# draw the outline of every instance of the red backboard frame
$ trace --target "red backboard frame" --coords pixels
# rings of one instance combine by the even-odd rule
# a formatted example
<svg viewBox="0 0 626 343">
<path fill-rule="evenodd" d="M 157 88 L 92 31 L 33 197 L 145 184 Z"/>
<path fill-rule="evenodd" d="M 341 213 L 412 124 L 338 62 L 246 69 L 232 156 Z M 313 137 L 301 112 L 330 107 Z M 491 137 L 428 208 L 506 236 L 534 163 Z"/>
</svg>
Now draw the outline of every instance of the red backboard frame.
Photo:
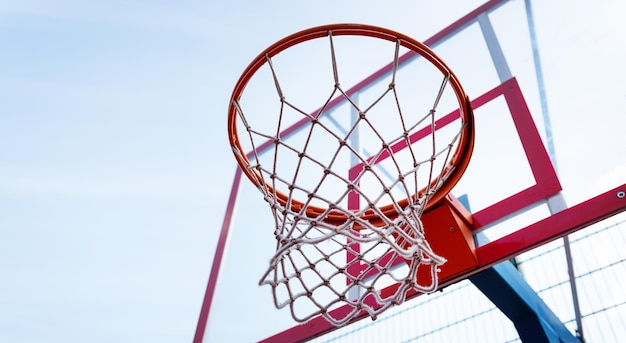
<svg viewBox="0 0 626 343">
<path fill-rule="evenodd" d="M 472 101 L 473 108 L 477 108 L 499 97 L 503 97 L 509 109 L 535 181 L 532 185 L 504 199 L 473 214 L 473 231 L 480 231 L 519 211 L 547 200 L 561 191 L 561 185 L 525 101 L 517 81 L 513 77 Z M 478 266 L 473 270 L 440 283 L 442 288 L 524 252 L 564 236 L 626 210 L 626 200 L 624 196 L 626 183 L 609 191 L 529 225 L 510 234 L 475 249 Z M 219 272 L 234 214 L 234 209 L 242 174 L 237 167 L 225 214 L 196 331 L 194 342 L 202 342 L 205 332 Z M 268 338 L 263 342 L 302 341 L 331 331 L 336 328 L 320 317 L 296 326 Z M 490 0 L 484 4 L 425 41 L 426 45 L 433 46 L 459 30 L 473 23 L 479 15 L 490 12 L 507 1 L 504 0 Z M 385 72 L 383 68 L 358 84 L 350 91 L 355 91 L 376 79 Z M 420 295 L 412 292 L 408 298 Z M 409 59 L 410 55 L 402 58 Z"/>
</svg>

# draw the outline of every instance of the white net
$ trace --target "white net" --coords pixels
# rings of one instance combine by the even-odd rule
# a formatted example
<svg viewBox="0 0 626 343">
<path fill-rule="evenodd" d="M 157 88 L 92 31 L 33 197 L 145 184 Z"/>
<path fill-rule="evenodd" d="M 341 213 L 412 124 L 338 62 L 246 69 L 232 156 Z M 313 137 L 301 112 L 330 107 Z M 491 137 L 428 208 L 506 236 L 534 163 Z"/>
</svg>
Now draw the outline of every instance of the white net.
<svg viewBox="0 0 626 343">
<path fill-rule="evenodd" d="M 420 218 L 428 201 L 454 172 L 458 146 L 468 124 L 462 121 L 464 101 L 450 85 L 453 76 L 427 58 L 420 57 L 404 47 L 402 39 L 384 40 L 367 37 L 336 37 L 330 29 L 325 36 L 293 47 L 277 56 L 266 54 L 257 62 L 264 65 L 246 85 L 262 95 L 251 98 L 234 95 L 231 106 L 237 130 L 245 132 L 248 139 L 239 141 L 232 148 L 250 179 L 258 186 L 272 210 L 275 220 L 276 251 L 260 281 L 260 285 L 271 285 L 276 308 L 289 307 L 294 320 L 303 322 L 320 315 L 336 326 L 341 326 L 365 312 L 373 318 L 389 307 L 403 302 L 408 291 L 431 292 L 438 288 L 437 271 L 446 260 L 433 252 L 426 240 Z M 359 69 L 372 70 L 357 63 L 364 60 L 364 56 L 376 63 L 385 58 L 394 61 L 379 76 L 384 86 L 364 89 L 346 88 L 341 85 L 360 77 Z M 413 56 L 411 66 L 405 63 L 403 56 Z M 295 59 L 297 63 L 291 69 L 289 63 Z"/>
<path fill-rule="evenodd" d="M 433 253 L 424 237 L 422 225 L 416 214 L 405 214 L 381 227 L 369 226 L 365 229 L 355 230 L 356 221 L 334 226 L 312 218 L 301 219 L 299 215 L 280 206 L 272 206 L 278 221 L 276 235 L 278 243 L 277 251 L 260 283 L 272 286 L 275 306 L 279 308 L 289 307 L 295 320 L 303 322 L 321 314 L 334 325 L 341 327 L 364 310 L 374 319 L 381 312 L 393 305 L 402 303 L 408 290 L 414 289 L 423 292 L 431 292 L 437 289 L 436 267 L 444 263 L 445 259 Z M 430 284 L 424 285 L 417 283 L 417 274 L 420 264 L 430 266 Z M 381 295 L 380 290 L 389 285 L 391 281 L 401 284 L 394 293 L 388 296 Z M 393 265 L 398 258 L 408 261 L 408 268 L 400 268 Z"/>
</svg>

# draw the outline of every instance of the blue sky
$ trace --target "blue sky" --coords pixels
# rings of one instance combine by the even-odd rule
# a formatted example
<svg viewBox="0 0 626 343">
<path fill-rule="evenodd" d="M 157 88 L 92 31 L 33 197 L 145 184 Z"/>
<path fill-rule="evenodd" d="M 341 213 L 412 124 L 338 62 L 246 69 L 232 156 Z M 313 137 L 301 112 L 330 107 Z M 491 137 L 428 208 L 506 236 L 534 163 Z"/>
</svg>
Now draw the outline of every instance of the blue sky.
<svg viewBox="0 0 626 343">
<path fill-rule="evenodd" d="M 266 46 L 291 32 L 315 25 L 334 22 L 362 22 L 389 27 L 424 39 L 482 2 L 465 2 L 446 12 L 442 4 L 430 14 L 409 1 L 399 2 L 395 8 L 378 1 L 313 2 L 277 1 L 216 2 L 212 1 L 24 1 L 0 2 L 0 274 L 0 342 L 137 342 L 189 342 L 193 335 L 235 165 L 227 145 L 226 110 L 232 86 L 247 63 Z M 553 107 L 555 134 L 565 185 L 585 187 L 582 193 L 571 192 L 574 203 L 616 184 L 625 174 L 623 133 L 626 96 L 619 81 L 626 77 L 622 63 L 626 56 L 622 44 L 626 30 L 618 23 L 626 12 L 618 0 L 592 9 L 562 1 L 536 8 L 548 91 Z M 595 45 L 587 51 L 579 43 Z M 578 25 L 582 17 L 589 25 Z"/>
<path fill-rule="evenodd" d="M 220 50 L 211 36 L 209 15 L 211 6 L 157 4 L 149 2 L 106 2 L 87 4 L 79 2 L 22 2 L 14 5 L 0 5 L 0 113 L 0 227 L 2 233 L 0 263 L 3 279 L 0 288 L 0 341 L 26 342 L 111 341 L 188 341 L 193 334 L 212 250 L 209 221 L 221 211 L 210 183 L 220 178 L 220 168 L 214 169 L 218 130 L 212 122 L 216 116 L 211 87 L 223 81 L 212 76 L 220 65 L 211 63 Z"/>
</svg>

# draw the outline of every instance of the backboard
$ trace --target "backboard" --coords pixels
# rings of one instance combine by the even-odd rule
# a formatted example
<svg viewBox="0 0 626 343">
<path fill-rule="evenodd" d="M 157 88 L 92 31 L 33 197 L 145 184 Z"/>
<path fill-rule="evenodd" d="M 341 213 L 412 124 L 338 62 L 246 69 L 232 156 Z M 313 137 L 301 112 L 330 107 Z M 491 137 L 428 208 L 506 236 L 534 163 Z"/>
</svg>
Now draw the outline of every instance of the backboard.
<svg viewBox="0 0 626 343">
<path fill-rule="evenodd" d="M 464 176 L 450 193 L 471 205 L 471 227 L 474 234 L 485 236 L 472 249 L 476 259 L 460 274 L 446 275 L 440 286 L 445 287 L 500 262 L 623 210 L 623 185 L 575 207 L 567 208 L 561 193 L 562 187 L 554 167 L 550 146 L 551 138 L 545 133 L 549 126 L 542 116 L 542 75 L 538 72 L 524 7 L 503 1 L 489 1 L 474 10 L 461 16 L 432 37 L 417 37 L 441 56 L 457 75 L 470 98 L 474 112 L 476 135 L 474 155 Z M 259 279 L 275 249 L 273 218 L 260 193 L 239 171 L 235 171 L 231 195 L 226 206 L 224 222 L 207 294 L 196 336 L 196 341 L 301 341 L 322 335 L 334 328 L 321 318 L 315 318 L 303 324 L 294 323 L 288 310 L 275 310 L 269 288 L 258 287 Z M 353 76 L 351 82 L 356 85 L 366 82 L 369 88 L 385 81 L 372 77 L 389 62 L 378 59 L 363 59 L 360 63 L 365 73 Z M 425 223 L 426 231 L 440 229 L 439 224 Z M 295 75 L 293 82 L 300 82 L 306 75 Z M 443 238 L 432 242 L 435 250 Z"/>
</svg>

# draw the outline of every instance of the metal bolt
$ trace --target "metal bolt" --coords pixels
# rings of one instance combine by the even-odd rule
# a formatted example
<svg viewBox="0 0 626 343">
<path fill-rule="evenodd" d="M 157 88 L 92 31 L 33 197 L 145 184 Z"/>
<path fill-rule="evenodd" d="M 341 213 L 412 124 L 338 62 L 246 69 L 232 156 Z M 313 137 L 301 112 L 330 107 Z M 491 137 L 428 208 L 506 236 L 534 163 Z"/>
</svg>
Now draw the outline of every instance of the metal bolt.
<svg viewBox="0 0 626 343">
<path fill-rule="evenodd" d="M 618 191 L 616 195 L 618 197 L 616 198 L 623 199 L 625 196 L 626 198 L 626 192 L 622 191 Z"/>
<path fill-rule="evenodd" d="M 454 227 L 450 227 L 449 230 L 451 232 L 452 232 L 456 229 Z"/>
</svg>

